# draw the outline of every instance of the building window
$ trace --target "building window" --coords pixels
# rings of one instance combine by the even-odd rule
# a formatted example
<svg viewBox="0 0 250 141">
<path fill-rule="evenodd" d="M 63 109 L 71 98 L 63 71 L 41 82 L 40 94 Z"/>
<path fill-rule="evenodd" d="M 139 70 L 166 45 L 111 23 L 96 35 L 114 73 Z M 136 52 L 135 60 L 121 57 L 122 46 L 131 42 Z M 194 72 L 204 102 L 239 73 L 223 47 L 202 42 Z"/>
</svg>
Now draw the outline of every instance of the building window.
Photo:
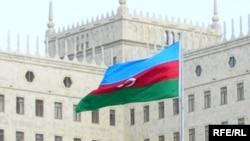
<svg viewBox="0 0 250 141">
<path fill-rule="evenodd" d="M 79 138 L 74 138 L 74 141 L 81 141 L 81 139 Z"/>
<path fill-rule="evenodd" d="M 195 70 L 196 76 L 201 76 L 202 70 L 201 66 L 199 65 L 195 67 L 197 68 Z"/>
<path fill-rule="evenodd" d="M 92 111 L 92 123 L 94 123 L 98 124 L 99 122 L 99 110 L 94 110 L 96 111 Z"/>
<path fill-rule="evenodd" d="M 16 141 L 24 141 L 24 133 L 22 132 L 16 132 Z"/>
<path fill-rule="evenodd" d="M 87 40 L 85 46 L 87 50 L 89 47 L 89 42 Z"/>
<path fill-rule="evenodd" d="M 221 90 L 221 105 L 227 104 L 227 87 L 222 87 Z"/>
<path fill-rule="evenodd" d="M 189 141 L 195 141 L 195 129 L 193 128 L 191 129 L 189 129 Z"/>
<path fill-rule="evenodd" d="M 36 109 L 35 113 L 36 111 L 36 116 L 42 117 L 43 115 L 44 110 L 43 109 L 44 103 L 43 105 L 43 100 L 37 100 L 35 101 L 36 103 Z"/>
<path fill-rule="evenodd" d="M 63 141 L 61 136 L 55 136 L 55 141 Z"/>
<path fill-rule="evenodd" d="M 70 77 L 65 77 L 63 81 L 63 82 L 65 86 L 65 87 L 70 88 L 72 84 L 72 81 Z"/>
<path fill-rule="evenodd" d="M 228 123 L 228 121 L 224 121 L 220 123 L 223 125 L 227 125 Z"/>
<path fill-rule="evenodd" d="M 0 112 L 4 112 L 4 95 L 0 95 Z"/>
<path fill-rule="evenodd" d="M 76 42 L 76 51 L 80 51 L 79 42 L 79 37 L 77 35 Z"/>
<path fill-rule="evenodd" d="M 147 139 L 144 139 L 144 141 L 150 141 L 148 137 Z"/>
<path fill-rule="evenodd" d="M 164 136 L 165 135 L 162 135 L 158 137 L 158 140 L 161 141 L 165 141 Z"/>
<path fill-rule="evenodd" d="M 115 110 L 110 110 L 110 125 L 115 126 Z"/>
<path fill-rule="evenodd" d="M 188 98 L 188 108 L 189 112 L 193 112 L 194 110 L 195 103 L 194 102 L 194 95 L 192 94 L 193 95 L 189 95 Z"/>
<path fill-rule="evenodd" d="M 33 72 L 31 71 L 27 71 L 25 75 L 25 77 L 28 82 L 32 82 L 34 80 L 34 76 L 35 77 Z"/>
<path fill-rule="evenodd" d="M 206 108 L 210 108 L 211 106 L 211 92 L 209 91 L 205 91 L 204 94 L 204 106 L 205 110 Z"/>
<path fill-rule="evenodd" d="M 55 119 L 62 119 L 62 103 L 56 102 L 54 103 L 55 109 Z"/>
<path fill-rule="evenodd" d="M 4 130 L 0 129 L 0 141 L 4 141 Z"/>
<path fill-rule="evenodd" d="M 166 39 L 166 45 L 169 45 L 169 32 L 167 31 L 165 31 Z"/>
<path fill-rule="evenodd" d="M 230 56 L 229 61 L 228 63 L 230 68 L 234 68 L 236 64 L 236 60 L 235 57 L 231 57 Z"/>
<path fill-rule="evenodd" d="M 165 118 L 164 117 L 164 102 L 159 102 L 158 105 L 158 115 L 159 119 Z"/>
<path fill-rule="evenodd" d="M 149 120 L 149 106 L 148 105 L 143 107 L 144 115 L 144 122 L 148 122 Z"/>
<path fill-rule="evenodd" d="M 35 137 L 36 138 L 35 141 L 43 141 L 43 134 L 36 134 Z"/>
<path fill-rule="evenodd" d="M 243 83 L 238 83 L 237 86 L 237 100 L 239 101 L 244 100 L 244 87 Z"/>
<path fill-rule="evenodd" d="M 173 115 L 175 115 L 179 114 L 179 98 L 175 98 L 174 100 L 173 98 Z"/>
<path fill-rule="evenodd" d="M 16 100 L 16 113 L 19 114 L 24 114 L 24 98 L 21 97 L 17 97 Z"/>
<path fill-rule="evenodd" d="M 79 111 L 78 114 L 75 110 L 76 106 L 75 104 L 73 107 L 73 117 L 74 119 L 72 120 L 80 122 L 81 120 L 81 113 Z"/>
<path fill-rule="evenodd" d="M 130 125 L 134 125 L 135 123 L 135 109 L 130 109 Z"/>
<path fill-rule="evenodd" d="M 209 141 L 209 126 L 207 126 L 209 125 L 205 126 L 205 141 Z"/>
<path fill-rule="evenodd" d="M 245 123 L 245 119 L 243 118 L 239 118 L 238 121 L 239 126 L 240 125 L 244 125 Z"/>
<path fill-rule="evenodd" d="M 173 139 L 173 141 L 180 141 L 180 133 L 178 132 L 174 132 Z"/>
<path fill-rule="evenodd" d="M 113 64 L 117 64 L 117 56 L 114 56 L 113 59 Z"/>
</svg>

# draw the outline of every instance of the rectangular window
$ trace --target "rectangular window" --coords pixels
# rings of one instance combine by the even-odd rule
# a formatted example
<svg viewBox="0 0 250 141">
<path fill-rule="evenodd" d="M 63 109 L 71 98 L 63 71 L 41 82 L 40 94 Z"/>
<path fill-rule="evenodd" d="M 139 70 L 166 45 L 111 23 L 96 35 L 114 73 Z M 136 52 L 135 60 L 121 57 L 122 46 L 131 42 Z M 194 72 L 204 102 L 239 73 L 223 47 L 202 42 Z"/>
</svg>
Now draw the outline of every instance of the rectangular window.
<svg viewBox="0 0 250 141">
<path fill-rule="evenodd" d="M 36 102 L 36 109 L 35 113 L 36 111 L 36 116 L 43 117 L 43 111 L 44 113 L 43 106 L 44 108 L 43 100 L 38 100 L 34 101 Z"/>
<path fill-rule="evenodd" d="M 16 100 L 16 113 L 19 114 L 24 114 L 24 98 L 21 97 L 17 97 Z"/>
<path fill-rule="evenodd" d="M 35 137 L 36 138 L 35 141 L 43 141 L 43 134 L 36 134 Z"/>
<path fill-rule="evenodd" d="M 189 112 L 193 112 L 194 110 L 195 103 L 194 102 L 194 95 L 192 94 L 193 95 L 189 95 L 188 98 L 188 108 Z"/>
<path fill-rule="evenodd" d="M 144 141 L 150 141 L 148 137 L 147 139 L 144 139 Z"/>
<path fill-rule="evenodd" d="M 4 95 L 0 95 L 0 112 L 4 112 Z"/>
<path fill-rule="evenodd" d="M 223 125 L 227 125 L 228 123 L 228 121 L 224 121 L 220 123 Z"/>
<path fill-rule="evenodd" d="M 63 141 L 61 136 L 55 136 L 55 141 Z"/>
<path fill-rule="evenodd" d="M 173 115 L 178 115 L 179 113 L 179 98 L 175 98 L 174 100 L 173 98 Z"/>
<path fill-rule="evenodd" d="M 174 132 L 173 138 L 174 137 L 173 141 L 180 141 L 180 133 L 178 132 Z"/>
<path fill-rule="evenodd" d="M 89 47 L 89 43 L 90 42 L 86 41 L 86 49 L 90 48 Z"/>
<path fill-rule="evenodd" d="M 240 125 L 244 125 L 245 123 L 245 119 L 243 118 L 239 118 L 238 121 L 239 126 Z"/>
<path fill-rule="evenodd" d="M 149 106 L 148 105 L 143 107 L 144 115 L 144 122 L 148 122 L 149 120 Z"/>
<path fill-rule="evenodd" d="M 207 126 L 209 125 L 205 126 L 205 141 L 209 141 L 209 126 Z"/>
<path fill-rule="evenodd" d="M 0 141 L 4 141 L 4 130 L 0 129 Z"/>
<path fill-rule="evenodd" d="M 117 57 L 115 55 L 113 58 L 113 65 L 116 64 L 117 64 Z"/>
<path fill-rule="evenodd" d="M 81 141 L 81 139 L 79 138 L 74 138 L 74 141 Z"/>
<path fill-rule="evenodd" d="M 161 141 L 165 141 L 164 136 L 165 135 L 162 135 L 158 137 L 158 140 Z"/>
<path fill-rule="evenodd" d="M 135 109 L 130 109 L 130 125 L 134 125 L 135 123 Z"/>
<path fill-rule="evenodd" d="M 81 51 L 83 51 L 84 44 L 82 42 L 81 45 Z"/>
<path fill-rule="evenodd" d="M 54 103 L 55 109 L 55 119 L 62 119 L 62 103 L 56 102 Z"/>
<path fill-rule="evenodd" d="M 75 104 L 73 107 L 73 117 L 74 119 L 72 120 L 80 122 L 81 120 L 81 113 L 79 111 L 78 114 L 75 110 L 76 106 Z"/>
<path fill-rule="evenodd" d="M 110 110 L 110 125 L 115 126 L 115 110 Z"/>
<path fill-rule="evenodd" d="M 195 141 L 195 129 L 193 128 L 191 129 L 189 129 L 189 141 Z"/>
<path fill-rule="evenodd" d="M 164 102 L 159 102 L 158 105 L 158 118 L 160 119 L 164 118 Z"/>
<path fill-rule="evenodd" d="M 205 110 L 206 108 L 210 108 L 211 106 L 211 92 L 209 91 L 205 91 L 204 94 L 204 106 Z"/>
<path fill-rule="evenodd" d="M 16 141 L 24 141 L 24 133 L 22 132 L 16 132 Z"/>
<path fill-rule="evenodd" d="M 92 111 L 92 123 L 94 123 L 98 124 L 99 122 L 99 110 L 94 110 L 96 111 Z"/>
<path fill-rule="evenodd" d="M 222 87 L 221 90 L 221 105 L 227 104 L 227 87 Z"/>
<path fill-rule="evenodd" d="M 244 84 L 242 83 L 238 83 L 237 86 L 237 100 L 239 101 L 244 100 Z"/>
</svg>

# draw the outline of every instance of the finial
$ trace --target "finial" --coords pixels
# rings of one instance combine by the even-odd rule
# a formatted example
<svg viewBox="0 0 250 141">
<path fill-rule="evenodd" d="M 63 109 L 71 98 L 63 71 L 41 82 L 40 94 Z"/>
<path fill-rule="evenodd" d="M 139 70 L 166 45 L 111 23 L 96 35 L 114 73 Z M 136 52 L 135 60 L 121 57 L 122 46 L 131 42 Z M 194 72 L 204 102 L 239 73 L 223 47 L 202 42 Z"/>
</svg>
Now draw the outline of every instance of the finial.
<svg viewBox="0 0 250 141">
<path fill-rule="evenodd" d="M 226 22 L 224 20 L 224 27 L 223 25 L 224 29 L 224 39 L 222 40 L 226 41 L 227 39 L 226 35 L 227 37 L 226 32 Z"/>
<path fill-rule="evenodd" d="M 49 9 L 49 22 L 47 24 L 48 29 L 46 33 L 46 36 L 49 36 L 54 34 L 55 32 L 54 28 L 53 30 L 54 26 L 53 17 L 53 13 L 52 0 L 50 0 Z"/>
<path fill-rule="evenodd" d="M 231 23 L 232 21 L 232 34 L 231 32 L 232 36 L 231 34 L 231 39 L 234 39 L 235 38 L 234 33 L 234 20 L 232 19 Z"/>
<path fill-rule="evenodd" d="M 10 31 L 8 31 L 8 41 L 7 50 L 10 51 Z"/>
<path fill-rule="evenodd" d="M 248 35 L 250 35 L 250 14 L 248 14 Z"/>
<path fill-rule="evenodd" d="M 218 15 L 218 11 L 217 0 L 214 0 L 214 12 L 213 21 L 214 23 L 218 23 L 219 19 Z"/>
<path fill-rule="evenodd" d="M 36 40 L 36 55 L 39 56 L 39 37 L 37 35 Z"/>
<path fill-rule="evenodd" d="M 126 0 L 119 0 L 120 5 L 126 5 Z"/>
<path fill-rule="evenodd" d="M 17 52 L 20 52 L 20 37 L 18 32 L 17 37 Z"/>
<path fill-rule="evenodd" d="M 30 52 L 29 45 L 29 35 L 27 35 L 27 54 L 30 54 L 29 50 Z"/>
<path fill-rule="evenodd" d="M 119 15 L 124 15 L 128 13 L 128 8 L 126 6 L 126 2 L 128 1 L 124 0 L 119 0 L 120 7 L 118 8 L 117 13 Z"/>
<path fill-rule="evenodd" d="M 213 23 L 211 26 L 211 28 L 215 30 L 215 32 L 220 34 L 221 30 L 221 27 L 219 23 L 218 8 L 217 4 L 217 0 L 214 0 L 214 15 L 212 19 Z"/>
<path fill-rule="evenodd" d="M 50 0 L 49 9 L 49 20 L 48 25 L 47 23 L 48 28 L 53 28 L 54 27 L 53 18 L 53 13 L 52 0 Z"/>
<path fill-rule="evenodd" d="M 242 17 L 240 15 L 240 35 L 238 36 L 242 37 L 243 36 L 242 25 Z"/>
</svg>

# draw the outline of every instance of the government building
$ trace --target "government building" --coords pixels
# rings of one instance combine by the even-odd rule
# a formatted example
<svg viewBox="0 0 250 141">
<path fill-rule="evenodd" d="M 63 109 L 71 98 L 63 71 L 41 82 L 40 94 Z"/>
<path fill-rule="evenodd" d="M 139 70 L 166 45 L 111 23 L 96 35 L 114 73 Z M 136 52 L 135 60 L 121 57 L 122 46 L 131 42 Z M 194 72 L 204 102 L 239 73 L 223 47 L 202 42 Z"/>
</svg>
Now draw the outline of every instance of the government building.
<svg viewBox="0 0 250 141">
<path fill-rule="evenodd" d="M 45 53 L 43 57 L 38 51 L 34 54 L 30 54 L 27 47 L 27 53 L 20 53 L 19 44 L 15 50 L 9 47 L 5 50 L 0 48 L 0 141 L 182 141 L 208 141 L 208 125 L 213 124 L 250 124 L 250 97 L 248 93 L 250 86 L 250 49 L 250 15 L 248 21 L 247 33 L 243 34 L 242 28 L 239 29 L 240 35 L 235 35 L 233 21 L 231 39 L 226 38 L 227 30 L 219 24 L 219 17 L 216 0 L 214 0 L 214 12 L 211 23 L 207 26 L 200 26 L 178 20 L 174 21 L 162 18 L 151 17 L 143 14 L 130 13 L 125 0 L 119 0 L 119 6 L 116 11 L 83 23 L 67 28 L 56 30 L 54 26 L 52 1 L 50 1 L 48 27 L 44 41 Z M 183 50 L 183 86 L 183 98 L 179 97 L 148 102 L 134 103 L 115 106 L 110 106 L 93 111 L 76 113 L 74 109 L 80 100 L 92 90 L 97 88 L 107 67 L 119 63 L 150 57 L 169 45 L 180 40 Z M 180 100 L 184 100 L 184 105 L 180 106 Z M 37 49 L 39 47 L 31 46 Z"/>
</svg>

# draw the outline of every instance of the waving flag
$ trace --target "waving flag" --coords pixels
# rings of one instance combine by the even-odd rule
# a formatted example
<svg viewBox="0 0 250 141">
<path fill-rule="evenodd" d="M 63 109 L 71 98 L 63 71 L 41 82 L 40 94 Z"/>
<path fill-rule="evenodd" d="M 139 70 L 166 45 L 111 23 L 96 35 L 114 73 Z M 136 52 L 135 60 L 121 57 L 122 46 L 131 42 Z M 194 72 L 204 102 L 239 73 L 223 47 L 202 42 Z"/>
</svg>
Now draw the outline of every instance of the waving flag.
<svg viewBox="0 0 250 141">
<path fill-rule="evenodd" d="M 94 90 L 81 99 L 76 108 L 75 111 L 78 112 L 93 110 L 108 106 L 126 104 L 126 103 L 143 102 L 175 97 L 177 97 L 179 92 L 179 41 L 170 46 L 166 47 L 159 53 L 151 57 L 146 59 L 128 62 L 124 63 L 116 64 L 108 68 L 105 73 L 100 85 L 96 90 Z"/>
</svg>

